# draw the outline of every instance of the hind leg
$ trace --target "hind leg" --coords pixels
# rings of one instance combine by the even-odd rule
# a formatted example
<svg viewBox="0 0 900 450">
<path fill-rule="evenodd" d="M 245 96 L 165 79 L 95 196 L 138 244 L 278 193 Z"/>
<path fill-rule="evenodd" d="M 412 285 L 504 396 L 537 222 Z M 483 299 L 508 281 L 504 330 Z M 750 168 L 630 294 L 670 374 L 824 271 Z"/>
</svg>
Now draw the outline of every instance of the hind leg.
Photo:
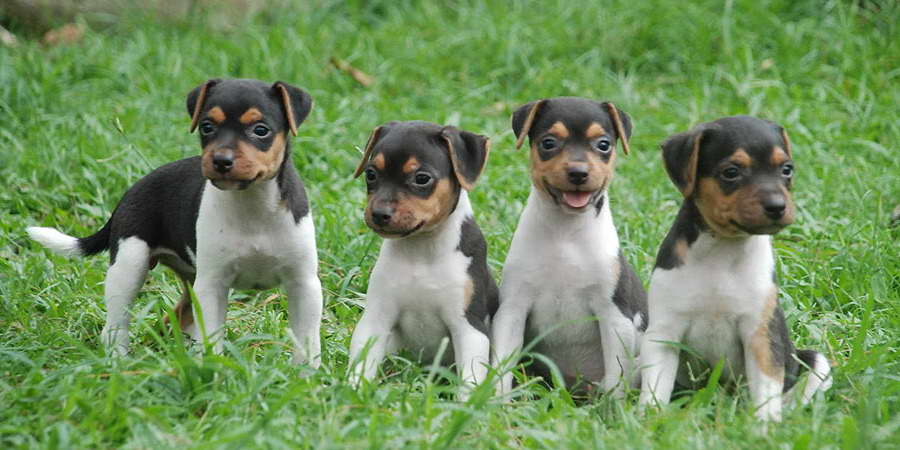
<svg viewBox="0 0 900 450">
<path fill-rule="evenodd" d="M 120 241 L 114 263 L 108 268 L 105 280 L 104 296 L 107 309 L 107 315 L 106 322 L 101 335 L 101 339 L 105 347 L 115 355 L 120 356 L 128 352 L 129 346 L 129 332 L 130 314 L 129 309 L 135 297 L 144 283 L 149 269 L 150 251 L 146 242 L 133 236 Z"/>
<path fill-rule="evenodd" d="M 201 338 L 194 315 L 191 292 L 191 286 L 194 280 L 191 278 L 178 274 L 182 285 L 182 295 L 179 301 L 174 308 L 174 312 L 179 324 L 181 332 L 185 334 L 193 341 L 200 341 Z"/>
</svg>

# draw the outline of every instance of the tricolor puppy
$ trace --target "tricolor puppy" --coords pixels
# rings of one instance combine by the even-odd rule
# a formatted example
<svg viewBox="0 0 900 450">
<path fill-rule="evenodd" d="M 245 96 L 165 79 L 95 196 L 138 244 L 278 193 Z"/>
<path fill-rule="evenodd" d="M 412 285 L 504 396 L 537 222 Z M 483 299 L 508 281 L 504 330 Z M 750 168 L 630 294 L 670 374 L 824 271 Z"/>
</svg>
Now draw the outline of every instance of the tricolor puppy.
<svg viewBox="0 0 900 450">
<path fill-rule="evenodd" d="M 817 390 L 826 390 L 831 384 L 829 363 L 823 355 L 811 350 L 796 350 L 789 337 L 775 282 L 775 263 L 770 236 L 793 222 L 795 213 L 790 191 L 794 170 L 791 145 L 785 130 L 775 123 L 745 116 L 735 116 L 702 124 L 690 131 L 672 136 L 661 145 L 666 172 L 685 197 L 681 208 L 659 251 L 649 290 L 650 321 L 641 350 L 642 380 L 641 403 L 668 403 L 675 382 L 687 387 L 693 384 L 690 375 L 704 372 L 697 363 L 714 365 L 724 359 L 723 380 L 747 379 L 758 418 L 780 420 L 783 394 L 797 382 L 804 367 L 811 369 L 801 393 L 800 403 L 807 403 Z M 697 353 L 680 352 L 671 342 L 683 343 Z"/>
<path fill-rule="evenodd" d="M 365 219 L 367 225 L 385 239 L 369 280 L 366 309 L 353 334 L 351 343 L 352 381 L 357 384 L 361 377 L 372 380 L 384 356 L 405 348 L 423 361 L 433 361 L 444 338 L 449 337 L 451 343 L 444 356 L 444 364 L 455 363 L 462 379 L 469 385 L 483 382 L 489 362 L 489 321 L 496 309 L 498 293 L 486 261 L 486 243 L 474 218 L 467 192 L 473 188 L 487 161 L 490 142 L 485 137 L 455 128 L 419 121 L 389 123 L 376 128 L 369 139 L 364 155 L 355 175 L 365 174 L 368 196 Z M 358 359 L 368 345 L 365 360 Z M 465 399 L 466 389 L 460 395 Z"/>
<path fill-rule="evenodd" d="M 254 80 L 209 80 L 188 93 L 187 109 L 192 118 L 191 131 L 199 128 L 203 154 L 164 165 L 141 179 L 128 190 L 103 228 L 89 237 L 75 238 L 50 228 L 31 227 L 27 230 L 33 239 L 61 254 L 87 256 L 108 249 L 112 260 L 105 279 L 106 322 L 101 338 L 118 354 L 129 350 L 129 308 L 149 272 L 158 262 L 173 269 L 181 279 L 186 293 L 176 308 L 181 327 L 197 340 L 204 333 L 216 342 L 216 350 L 221 352 L 228 288 L 266 288 L 281 284 L 287 289 L 291 327 L 298 344 L 293 361 L 319 365 L 319 331 L 322 303 L 313 221 L 303 184 L 293 166 L 288 133 L 294 134 L 311 109 L 312 99 L 305 91 L 281 82 L 269 84 Z M 191 282 L 202 309 L 205 331 L 195 323 L 187 287 Z"/>
<path fill-rule="evenodd" d="M 531 102 L 519 108 L 512 117 L 512 126 L 517 138 L 517 148 L 528 137 L 531 144 L 531 192 L 514 235 L 504 268 L 499 309 L 494 322 L 492 342 L 495 350 L 495 365 L 510 363 L 524 343 L 535 343 L 533 350 L 551 359 L 559 369 L 570 389 L 586 393 L 598 382 L 604 392 L 613 391 L 618 395 L 623 392 L 622 375 L 633 385 L 633 360 L 637 350 L 639 335 L 646 323 L 646 295 L 639 279 L 621 251 L 608 200 L 608 190 L 617 157 L 616 142 L 620 142 L 626 155 L 632 126 L 628 115 L 611 104 L 579 98 L 563 97 Z M 508 370 L 502 377 L 499 393 L 509 392 L 512 387 L 512 375 Z M 549 378 L 548 368 L 536 362 L 527 367 L 529 372 Z"/>
</svg>

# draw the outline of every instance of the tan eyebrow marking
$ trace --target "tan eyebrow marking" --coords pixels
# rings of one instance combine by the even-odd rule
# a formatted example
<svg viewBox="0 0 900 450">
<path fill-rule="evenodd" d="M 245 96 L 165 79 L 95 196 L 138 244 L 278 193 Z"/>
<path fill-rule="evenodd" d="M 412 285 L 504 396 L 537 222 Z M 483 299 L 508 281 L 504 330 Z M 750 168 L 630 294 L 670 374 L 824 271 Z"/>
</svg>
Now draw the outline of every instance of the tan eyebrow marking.
<svg viewBox="0 0 900 450">
<path fill-rule="evenodd" d="M 604 128 L 598 123 L 595 122 L 590 124 L 585 133 L 588 139 L 593 139 L 607 134 Z"/>
<path fill-rule="evenodd" d="M 548 131 L 556 135 L 560 138 L 564 139 L 569 137 L 570 133 L 566 126 L 561 122 L 557 121 L 550 127 Z"/>
<path fill-rule="evenodd" d="M 219 107 L 217 106 L 210 109 L 208 113 L 208 117 L 210 117 L 216 124 L 220 124 L 225 121 L 226 117 L 224 111 Z"/>
<path fill-rule="evenodd" d="M 255 122 L 260 120 L 264 116 L 256 107 L 252 107 L 247 110 L 240 116 L 239 120 L 242 124 L 247 125 Z"/>
</svg>

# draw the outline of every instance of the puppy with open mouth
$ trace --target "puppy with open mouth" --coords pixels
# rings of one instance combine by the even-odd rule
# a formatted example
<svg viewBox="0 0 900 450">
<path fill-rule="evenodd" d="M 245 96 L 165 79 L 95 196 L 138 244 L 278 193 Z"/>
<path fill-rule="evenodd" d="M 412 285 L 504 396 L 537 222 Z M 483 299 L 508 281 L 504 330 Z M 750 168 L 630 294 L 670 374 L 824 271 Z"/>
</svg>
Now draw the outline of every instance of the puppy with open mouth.
<svg viewBox="0 0 900 450">
<path fill-rule="evenodd" d="M 635 385 L 633 365 L 640 333 L 647 323 L 646 294 L 638 278 L 621 251 L 608 200 L 608 189 L 617 156 L 616 141 L 627 155 L 632 126 L 629 115 L 610 104 L 571 96 L 534 101 L 519 108 L 513 115 L 512 124 L 519 148 L 527 137 L 531 144 L 531 192 L 514 235 L 504 268 L 499 310 L 495 319 L 492 338 L 497 366 L 511 362 L 524 343 L 534 343 L 534 351 L 548 357 L 560 370 L 568 387 L 576 391 L 591 391 L 597 382 L 604 391 L 624 392 L 623 375 L 630 384 Z M 549 378 L 549 368 L 537 362 L 526 367 L 529 372 Z M 504 393 L 512 389 L 512 374 L 507 371 L 502 377 L 499 392 Z"/>
</svg>

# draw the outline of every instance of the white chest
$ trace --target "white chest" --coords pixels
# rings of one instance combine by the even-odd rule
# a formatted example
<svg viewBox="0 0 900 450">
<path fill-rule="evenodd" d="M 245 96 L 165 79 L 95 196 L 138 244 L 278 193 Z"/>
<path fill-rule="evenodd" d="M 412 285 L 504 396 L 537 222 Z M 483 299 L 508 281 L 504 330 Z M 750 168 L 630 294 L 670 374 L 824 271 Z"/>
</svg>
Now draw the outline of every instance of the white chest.
<svg viewBox="0 0 900 450">
<path fill-rule="evenodd" d="M 655 270 L 651 279 L 649 299 L 652 308 L 685 316 L 688 320 L 695 317 L 740 317 L 760 311 L 771 292 L 774 261 L 769 236 L 756 236 L 748 238 L 746 242 L 721 242 L 702 234 L 688 253 L 685 264 L 671 270 Z"/>
<path fill-rule="evenodd" d="M 298 268 L 309 263 L 316 264 L 314 227 L 310 213 L 305 216 L 296 224 L 290 211 L 278 204 L 277 192 L 256 193 L 258 198 L 252 198 L 242 192 L 222 192 L 208 185 L 202 199 L 197 224 L 197 258 L 199 270 L 209 269 L 233 280 L 230 286 L 240 289 L 257 289 L 274 287 Z"/>
</svg>

